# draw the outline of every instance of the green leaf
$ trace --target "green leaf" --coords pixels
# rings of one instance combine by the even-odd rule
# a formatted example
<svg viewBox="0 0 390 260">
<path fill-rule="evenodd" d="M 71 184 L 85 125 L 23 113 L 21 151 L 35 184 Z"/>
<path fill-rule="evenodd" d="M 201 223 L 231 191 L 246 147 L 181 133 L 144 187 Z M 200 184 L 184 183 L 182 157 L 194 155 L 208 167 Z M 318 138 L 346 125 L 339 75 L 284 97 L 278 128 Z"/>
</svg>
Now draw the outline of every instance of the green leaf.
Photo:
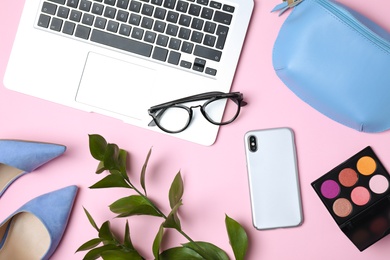
<svg viewBox="0 0 390 260">
<path fill-rule="evenodd" d="M 130 235 L 130 231 L 128 221 L 126 220 L 125 234 L 124 237 L 124 246 L 130 249 L 135 250 L 135 249 L 132 243 Z"/>
<path fill-rule="evenodd" d="M 174 247 L 176 248 L 171 248 L 166 250 L 160 254 L 159 260 L 184 260 L 182 259 L 189 260 L 204 260 L 204 258 L 195 251 L 190 248 L 182 247 Z"/>
<path fill-rule="evenodd" d="M 181 225 L 180 220 L 177 215 L 177 212 L 182 203 L 181 199 L 173 208 L 169 214 L 163 225 L 166 228 L 172 228 L 176 229 L 180 231 L 181 229 Z"/>
<path fill-rule="evenodd" d="M 100 161 L 97 168 L 95 172 L 97 174 L 99 174 L 105 171 L 106 170 L 107 170 L 104 165 L 104 162 L 102 161 Z"/>
<path fill-rule="evenodd" d="M 101 253 L 101 257 L 105 260 L 141 260 L 143 259 L 141 255 L 136 251 L 135 250 L 127 251 L 123 251 L 119 249 L 117 250 L 108 250 Z"/>
<path fill-rule="evenodd" d="M 145 195 L 147 194 L 146 189 L 145 182 L 145 178 L 146 170 L 148 163 L 152 150 L 153 149 L 150 149 L 147 156 L 143 166 L 142 169 L 140 178 L 140 182 L 143 189 L 145 193 Z"/>
<path fill-rule="evenodd" d="M 224 251 L 218 247 L 210 243 L 206 242 L 196 241 L 198 242 L 190 242 L 182 245 L 184 246 L 182 247 L 189 248 L 195 251 L 206 259 L 215 260 L 229 260 L 229 258 L 225 251 Z"/>
<path fill-rule="evenodd" d="M 110 227 L 110 223 L 111 222 L 107 221 L 103 223 L 99 231 L 99 238 L 100 238 L 107 241 L 104 242 L 110 241 L 114 241 L 115 240 L 114 236 L 111 231 Z"/>
<path fill-rule="evenodd" d="M 95 247 L 101 243 L 102 241 L 102 239 L 98 238 L 94 238 L 96 239 L 92 239 L 86 242 L 77 249 L 76 252 L 82 251 L 89 250 Z"/>
<path fill-rule="evenodd" d="M 119 149 L 119 154 L 118 158 L 119 168 L 120 172 L 124 179 L 129 180 L 127 173 L 127 151 L 122 149 Z"/>
<path fill-rule="evenodd" d="M 103 252 L 111 250 L 115 250 L 117 247 L 117 246 L 110 244 L 109 245 L 105 245 L 91 250 L 85 255 L 83 259 L 86 260 L 94 260 L 99 258 Z"/>
<path fill-rule="evenodd" d="M 175 176 L 175 177 L 171 185 L 169 192 L 169 200 L 171 209 L 174 209 L 172 208 L 176 206 L 181 199 L 184 191 L 184 187 L 182 178 L 180 172 Z"/>
<path fill-rule="evenodd" d="M 106 150 L 104 156 L 104 164 L 107 169 L 112 170 L 120 170 L 119 155 L 119 147 L 115 144 L 109 144 L 106 146 Z"/>
<path fill-rule="evenodd" d="M 112 204 L 110 206 L 110 210 L 115 213 L 119 214 L 118 217 L 124 217 L 136 215 L 144 215 L 157 216 L 161 216 L 149 201 L 143 197 L 138 195 L 133 195 L 131 196 L 122 198 L 116 201 Z"/>
<path fill-rule="evenodd" d="M 225 220 L 225 222 L 229 239 L 232 248 L 235 256 L 236 260 L 243 260 L 245 257 L 247 251 L 248 245 L 248 238 L 246 233 L 244 229 L 238 222 L 226 215 Z"/>
<path fill-rule="evenodd" d="M 91 155 L 97 160 L 102 161 L 103 161 L 107 144 L 106 140 L 101 136 L 96 134 L 91 134 L 93 135 L 89 135 L 89 146 Z"/>
<path fill-rule="evenodd" d="M 99 229 L 94 220 L 88 211 L 83 207 L 85 214 L 86 214 L 89 221 L 92 226 L 99 232 Z"/>
<path fill-rule="evenodd" d="M 115 174 L 111 174 L 104 177 L 104 178 L 88 188 L 94 189 L 99 188 L 111 188 L 115 187 L 126 188 L 131 188 L 127 182 L 123 179 L 122 175 Z"/>
<path fill-rule="evenodd" d="M 153 254 L 156 260 L 160 259 L 159 258 L 159 253 L 162 240 L 164 232 L 164 230 L 163 225 L 160 225 L 159 230 L 154 240 L 152 248 Z"/>
</svg>

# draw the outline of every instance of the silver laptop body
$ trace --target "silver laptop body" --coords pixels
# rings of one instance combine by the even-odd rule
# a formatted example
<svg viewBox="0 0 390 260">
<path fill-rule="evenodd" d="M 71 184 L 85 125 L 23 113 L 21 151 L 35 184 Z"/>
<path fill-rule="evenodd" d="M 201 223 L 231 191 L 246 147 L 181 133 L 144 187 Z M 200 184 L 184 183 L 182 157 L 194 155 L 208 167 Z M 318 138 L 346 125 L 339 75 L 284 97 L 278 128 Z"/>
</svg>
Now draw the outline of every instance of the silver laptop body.
<svg viewBox="0 0 390 260">
<path fill-rule="evenodd" d="M 26 0 L 3 83 L 7 88 L 33 96 L 86 111 L 99 113 L 122 120 L 127 123 L 161 132 L 156 126 L 152 128 L 147 126 L 151 119 L 147 112 L 148 108 L 154 105 L 187 96 L 210 91 L 229 92 L 253 8 L 253 0 L 225 0 L 219 1 L 201 0 Z M 211 145 L 215 141 L 219 127 L 206 121 L 198 110 L 189 128 L 174 136 L 203 145 Z"/>
</svg>

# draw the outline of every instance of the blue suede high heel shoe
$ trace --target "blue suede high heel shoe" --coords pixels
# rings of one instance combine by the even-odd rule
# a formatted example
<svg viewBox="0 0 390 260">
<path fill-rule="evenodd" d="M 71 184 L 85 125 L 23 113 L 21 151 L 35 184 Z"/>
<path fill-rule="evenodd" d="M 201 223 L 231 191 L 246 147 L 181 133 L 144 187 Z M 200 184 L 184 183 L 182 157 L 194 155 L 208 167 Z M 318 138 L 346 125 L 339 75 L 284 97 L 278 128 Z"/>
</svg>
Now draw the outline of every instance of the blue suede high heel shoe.
<svg viewBox="0 0 390 260">
<path fill-rule="evenodd" d="M 0 140 L 0 198 L 7 188 L 18 178 L 27 173 L 31 172 L 40 166 L 57 157 L 64 153 L 66 149 L 66 147 L 62 145 L 45 143 L 14 140 Z"/>
<path fill-rule="evenodd" d="M 58 246 L 61 239 L 66 228 L 77 192 L 78 186 L 69 186 L 64 188 L 39 196 L 25 204 L 17 210 L 0 225 L 0 259 L 29 259 L 33 260 L 38 259 L 49 259 Z"/>
</svg>

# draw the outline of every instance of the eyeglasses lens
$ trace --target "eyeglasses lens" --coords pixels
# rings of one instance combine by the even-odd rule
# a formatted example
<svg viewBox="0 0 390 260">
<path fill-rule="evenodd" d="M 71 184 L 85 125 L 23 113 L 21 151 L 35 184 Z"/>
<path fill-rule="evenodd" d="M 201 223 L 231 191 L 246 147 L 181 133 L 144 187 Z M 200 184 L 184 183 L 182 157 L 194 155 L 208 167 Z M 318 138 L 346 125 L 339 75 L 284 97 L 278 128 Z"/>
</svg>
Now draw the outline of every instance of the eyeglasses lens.
<svg viewBox="0 0 390 260">
<path fill-rule="evenodd" d="M 211 102 L 207 104 L 204 108 L 204 110 L 210 120 L 217 124 L 224 124 L 229 123 L 236 118 L 237 114 L 238 114 L 239 110 L 238 102 L 236 100 L 229 98 L 221 98 L 223 99 L 218 99 Z M 226 108 L 225 106 L 226 103 Z M 224 110 L 225 107 L 225 112 Z"/>
<path fill-rule="evenodd" d="M 189 113 L 185 108 L 173 106 L 163 110 L 163 111 L 157 113 L 157 114 L 159 118 L 159 125 L 163 128 L 169 131 L 174 132 L 179 132 L 184 128 L 185 128 L 187 123 L 190 118 Z"/>
</svg>

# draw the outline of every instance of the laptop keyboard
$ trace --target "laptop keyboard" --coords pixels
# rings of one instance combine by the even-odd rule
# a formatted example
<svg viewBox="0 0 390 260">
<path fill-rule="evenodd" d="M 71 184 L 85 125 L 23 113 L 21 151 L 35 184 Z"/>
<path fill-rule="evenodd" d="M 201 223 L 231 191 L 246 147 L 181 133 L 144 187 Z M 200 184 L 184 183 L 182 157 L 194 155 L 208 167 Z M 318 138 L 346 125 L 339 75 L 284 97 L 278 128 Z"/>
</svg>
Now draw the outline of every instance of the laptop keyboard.
<svg viewBox="0 0 390 260">
<path fill-rule="evenodd" d="M 161 62 L 213 76 L 217 74 L 218 67 L 235 10 L 233 6 L 227 5 L 217 1 L 205 0 L 71 0 L 44 0 L 42 6 L 37 23 L 38 27 L 79 39 L 93 42 L 97 44 L 115 48 Z"/>
</svg>

